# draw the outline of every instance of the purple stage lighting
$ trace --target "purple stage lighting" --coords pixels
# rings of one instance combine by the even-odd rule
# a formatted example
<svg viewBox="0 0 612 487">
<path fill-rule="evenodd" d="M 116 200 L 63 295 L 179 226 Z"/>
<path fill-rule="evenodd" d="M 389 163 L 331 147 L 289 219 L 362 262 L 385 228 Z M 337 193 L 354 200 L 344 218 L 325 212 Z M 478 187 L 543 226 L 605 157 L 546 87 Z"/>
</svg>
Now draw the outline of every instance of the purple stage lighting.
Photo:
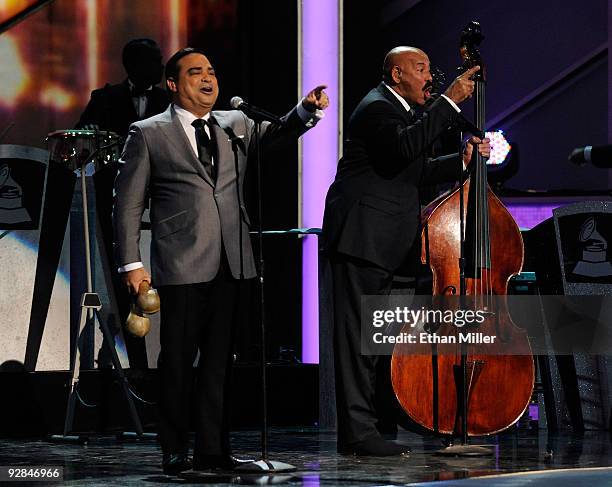
<svg viewBox="0 0 612 487">
<path fill-rule="evenodd" d="M 327 85 L 327 90 L 330 100 L 330 106 L 325 112 L 325 117 L 315 129 L 306 133 L 302 139 L 302 219 L 301 226 L 308 228 L 321 227 L 326 192 L 334 177 L 338 156 L 338 106 L 339 98 L 338 81 L 339 59 L 339 28 L 338 19 L 339 7 L 338 0 L 310 0 L 301 2 L 302 69 L 301 84 L 303 90 L 309 90 L 320 84 Z M 319 357 L 318 242 L 318 236 L 309 235 L 304 238 L 303 246 L 302 281 L 302 363 L 319 363 Z"/>
</svg>

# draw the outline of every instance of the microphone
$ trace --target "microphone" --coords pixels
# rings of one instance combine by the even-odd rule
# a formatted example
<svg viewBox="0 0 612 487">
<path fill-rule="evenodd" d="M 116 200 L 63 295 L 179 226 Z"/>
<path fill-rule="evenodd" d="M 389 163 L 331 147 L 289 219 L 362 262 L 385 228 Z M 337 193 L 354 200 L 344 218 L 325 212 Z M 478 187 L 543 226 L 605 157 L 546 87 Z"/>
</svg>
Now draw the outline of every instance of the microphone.
<svg viewBox="0 0 612 487">
<path fill-rule="evenodd" d="M 569 161 L 577 165 L 582 166 L 590 162 L 594 167 L 605 168 L 612 168 L 612 145 L 590 146 L 576 148 L 571 152 L 568 158 Z"/>
<path fill-rule="evenodd" d="M 460 113 L 457 118 L 455 124 L 456 127 L 465 132 L 468 132 L 481 139 L 485 139 L 485 132 L 477 127 L 475 124 L 466 118 Z"/>
<path fill-rule="evenodd" d="M 248 116 L 252 118 L 257 121 L 267 121 L 281 125 L 283 125 L 286 123 L 281 118 L 271 113 L 247 103 L 241 98 L 235 95 L 230 101 L 230 105 L 235 109 L 239 110 L 243 112 Z"/>
<path fill-rule="evenodd" d="M 479 137 L 481 139 L 485 138 L 485 131 L 479 129 L 474 123 L 469 120 L 460 112 L 452 126 L 463 132 L 468 132 L 475 136 Z M 426 109 L 430 107 L 433 102 L 438 99 L 441 95 L 437 93 L 432 93 L 425 105 Z"/>
</svg>

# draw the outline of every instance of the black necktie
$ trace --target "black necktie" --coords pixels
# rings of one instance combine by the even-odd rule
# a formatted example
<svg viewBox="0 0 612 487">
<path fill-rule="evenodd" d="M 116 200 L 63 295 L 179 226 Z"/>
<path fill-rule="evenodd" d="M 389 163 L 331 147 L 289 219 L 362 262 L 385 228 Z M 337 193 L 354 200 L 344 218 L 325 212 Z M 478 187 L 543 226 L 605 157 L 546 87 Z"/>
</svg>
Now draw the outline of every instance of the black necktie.
<svg viewBox="0 0 612 487">
<path fill-rule="evenodd" d="M 214 148 L 214 142 L 206 132 L 205 127 L 207 124 L 212 135 L 212 130 L 208 122 L 202 119 L 197 119 L 192 122 L 192 126 L 195 128 L 197 147 L 198 147 L 198 158 L 213 181 L 216 179 L 216 168 L 212 160 L 215 151 Z"/>
</svg>

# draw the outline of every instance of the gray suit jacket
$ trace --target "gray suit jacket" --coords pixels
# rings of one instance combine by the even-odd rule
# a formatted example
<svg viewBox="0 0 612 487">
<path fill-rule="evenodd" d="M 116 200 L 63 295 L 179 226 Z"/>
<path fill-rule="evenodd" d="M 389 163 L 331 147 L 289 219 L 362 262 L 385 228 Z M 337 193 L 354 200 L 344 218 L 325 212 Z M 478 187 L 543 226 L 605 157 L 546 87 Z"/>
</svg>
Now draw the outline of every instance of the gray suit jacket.
<svg viewBox="0 0 612 487">
<path fill-rule="evenodd" d="M 217 166 L 217 184 L 212 181 L 192 148 L 173 107 L 171 105 L 164 113 L 132 124 L 120 161 L 120 170 L 115 183 L 115 203 L 113 213 L 115 236 L 115 252 L 118 265 L 141 261 L 139 246 L 141 220 L 147 196 L 151 197 L 151 272 L 154 285 L 176 285 L 210 281 L 215 277 L 220 265 L 222 245 L 224 245 L 232 273 L 235 278 L 240 277 L 240 244 L 243 252 L 243 274 L 245 278 L 253 278 L 256 272 L 249 234 L 249 219 L 244 205 L 242 191 L 249 151 L 254 134 L 254 122 L 240 111 L 212 111 L 211 116 L 217 147 L 215 162 Z M 263 123 L 261 141 L 265 145 L 294 140 L 309 128 L 299 117 L 295 109 L 285 116 L 287 123 L 283 128 Z M 237 150 L 240 181 L 240 204 L 236 191 L 235 158 L 229 136 L 244 137 Z M 242 226 L 242 242 L 240 242 L 239 226 Z"/>
</svg>

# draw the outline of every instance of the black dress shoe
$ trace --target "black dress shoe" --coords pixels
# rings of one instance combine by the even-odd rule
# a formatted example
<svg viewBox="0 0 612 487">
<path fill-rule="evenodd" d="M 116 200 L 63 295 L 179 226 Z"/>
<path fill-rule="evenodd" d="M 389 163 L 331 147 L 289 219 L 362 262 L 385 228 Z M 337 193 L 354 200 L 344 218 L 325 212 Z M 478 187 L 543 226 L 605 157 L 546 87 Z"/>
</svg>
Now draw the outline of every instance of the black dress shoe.
<svg viewBox="0 0 612 487">
<path fill-rule="evenodd" d="M 190 457 L 184 453 L 179 454 L 164 454 L 162 463 L 163 473 L 166 475 L 177 475 L 184 471 L 189 470 L 193 467 L 193 463 Z"/>
<path fill-rule="evenodd" d="M 204 470 L 231 470 L 243 464 L 254 462 L 256 459 L 241 459 L 229 454 L 221 454 L 217 455 L 199 455 L 194 461 L 193 469 L 197 471 Z"/>
<path fill-rule="evenodd" d="M 398 428 L 396 422 L 384 422 L 380 420 L 376 423 L 376 428 L 381 437 L 387 440 L 396 440 L 398 433 Z"/>
<path fill-rule="evenodd" d="M 407 455 L 411 450 L 408 446 L 402 445 L 385 440 L 378 436 L 353 443 L 338 446 L 338 452 L 345 455 L 370 456 L 382 457 L 389 456 L 396 456 Z"/>
</svg>

